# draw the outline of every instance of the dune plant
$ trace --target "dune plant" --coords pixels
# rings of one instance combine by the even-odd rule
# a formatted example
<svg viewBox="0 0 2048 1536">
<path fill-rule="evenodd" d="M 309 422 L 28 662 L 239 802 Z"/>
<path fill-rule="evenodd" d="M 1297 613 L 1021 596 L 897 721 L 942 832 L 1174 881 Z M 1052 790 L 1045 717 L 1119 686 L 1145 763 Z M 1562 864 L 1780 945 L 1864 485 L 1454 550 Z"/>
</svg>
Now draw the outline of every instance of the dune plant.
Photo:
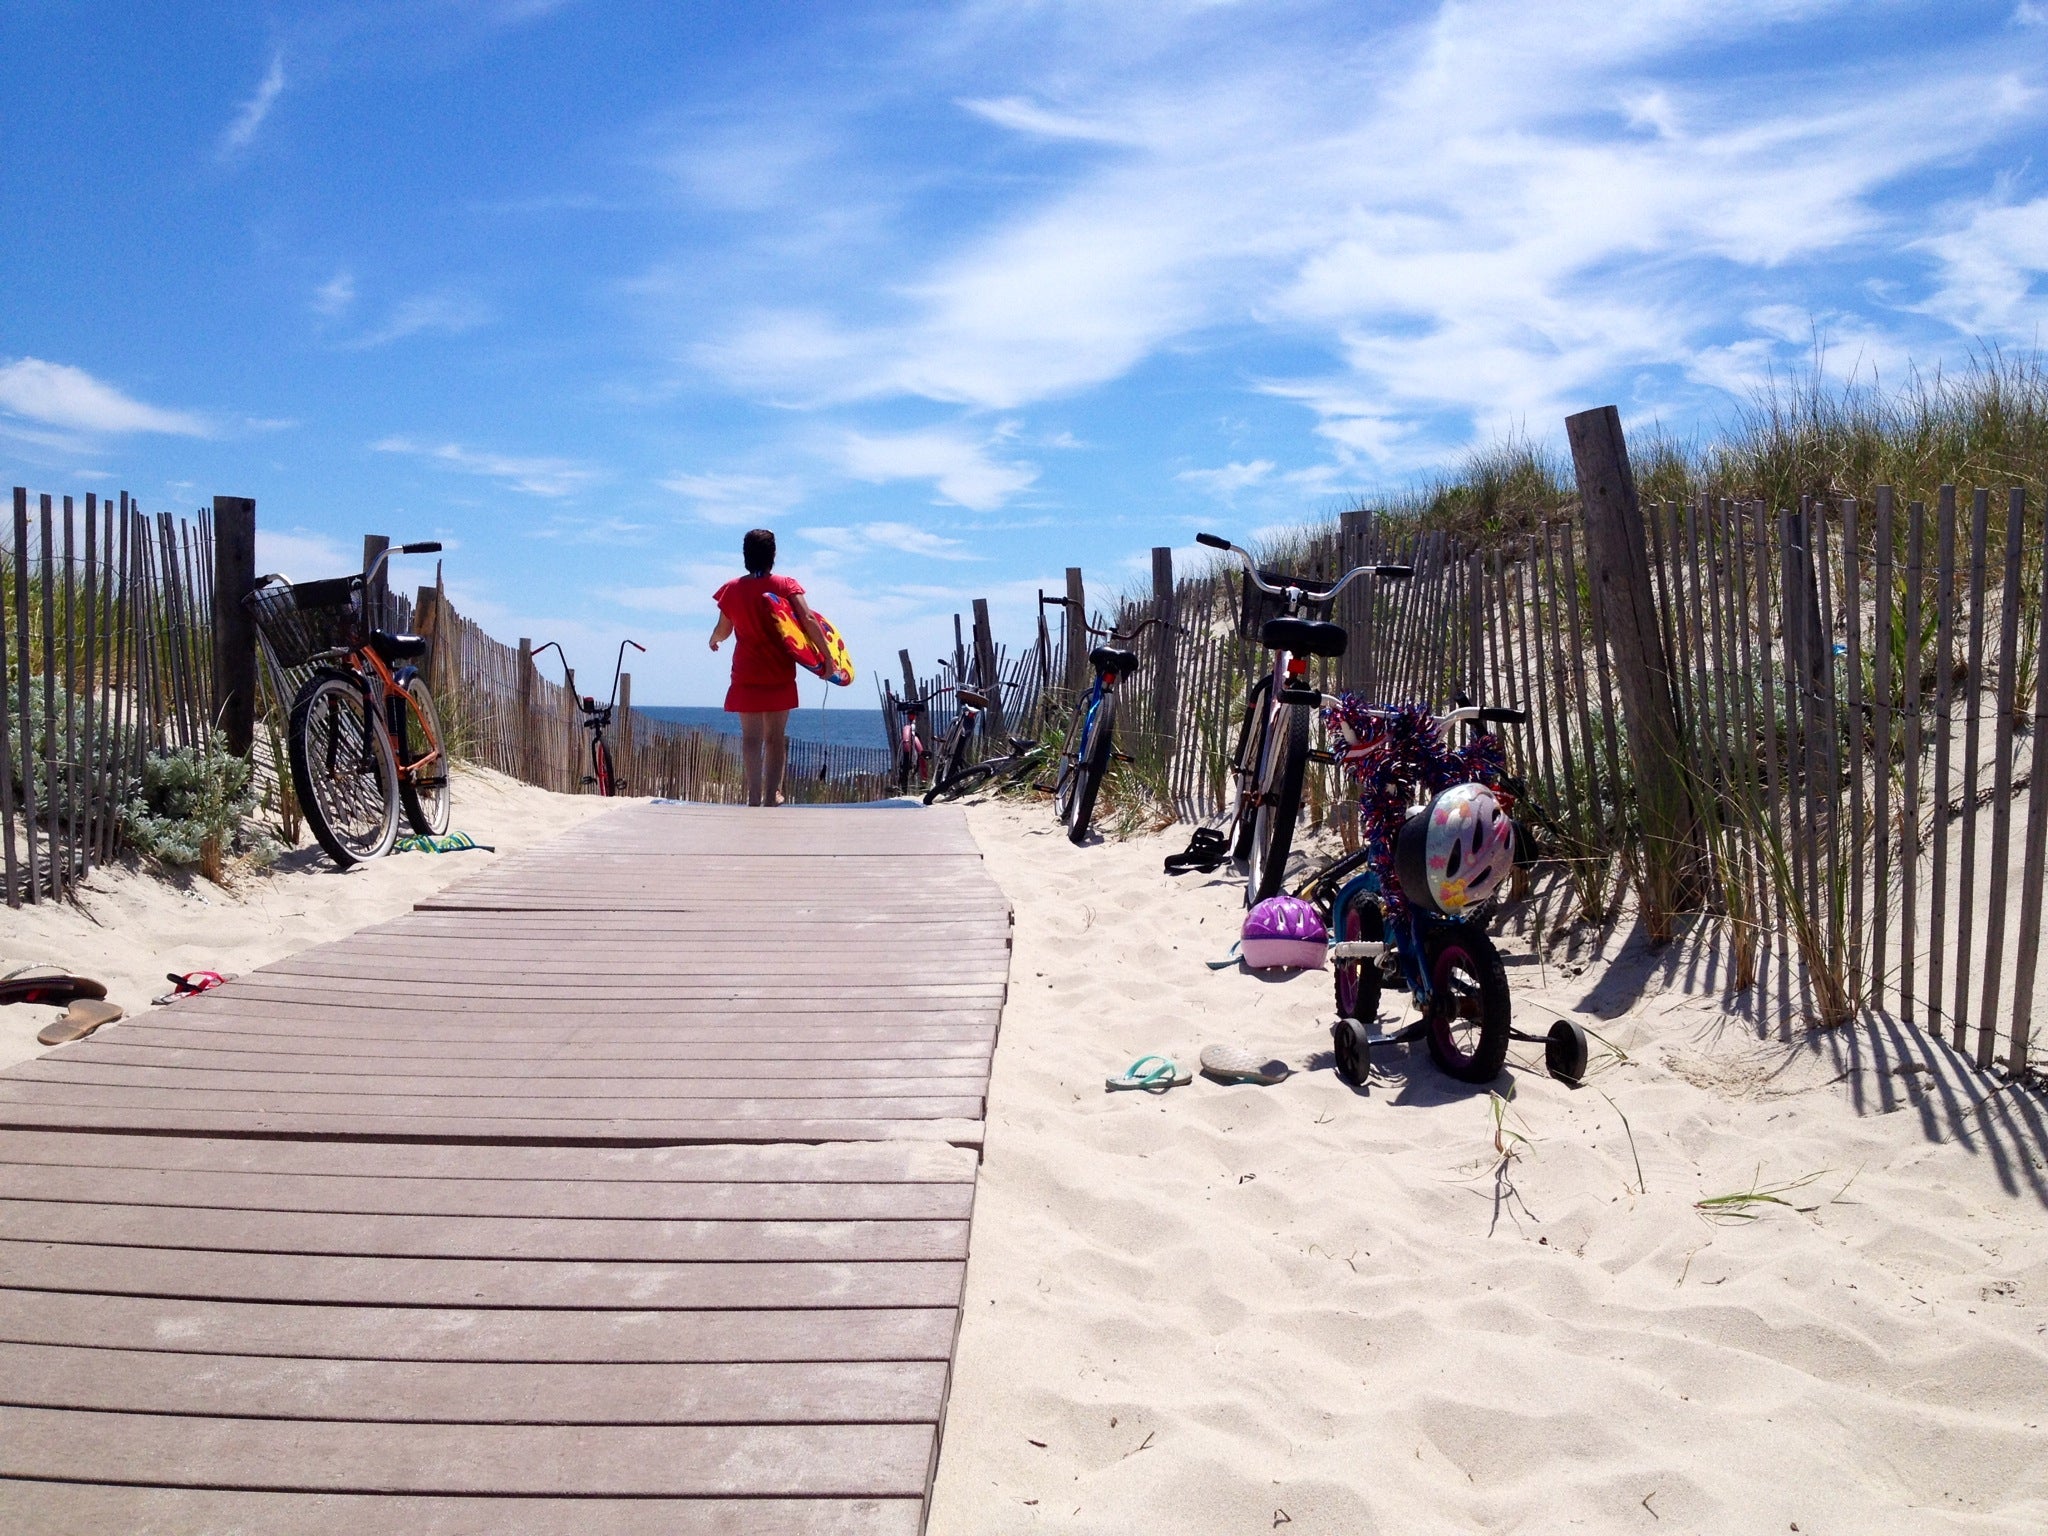
<svg viewBox="0 0 2048 1536">
<path fill-rule="evenodd" d="M 249 762 L 210 743 L 202 748 L 184 747 L 151 755 L 144 760 L 140 783 L 121 809 L 121 821 L 127 840 L 141 852 L 173 867 L 197 866 L 210 881 L 222 882 L 226 855 L 236 849 L 262 857 L 268 850 L 264 840 L 247 835 L 246 821 L 259 804 Z"/>
</svg>

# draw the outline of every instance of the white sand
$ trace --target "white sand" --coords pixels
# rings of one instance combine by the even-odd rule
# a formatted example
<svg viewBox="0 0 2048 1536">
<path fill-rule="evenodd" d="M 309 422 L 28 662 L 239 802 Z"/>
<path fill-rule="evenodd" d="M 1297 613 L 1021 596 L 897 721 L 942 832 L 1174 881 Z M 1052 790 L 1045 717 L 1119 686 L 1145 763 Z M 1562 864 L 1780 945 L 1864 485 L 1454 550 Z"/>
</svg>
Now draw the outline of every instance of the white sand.
<svg viewBox="0 0 2048 1536">
<path fill-rule="evenodd" d="M 122 863 L 95 870 L 83 886 L 80 901 L 0 910 L 0 972 L 44 960 L 106 983 L 109 998 L 134 1018 L 168 1013 L 149 1001 L 170 989 L 165 973 L 208 969 L 237 974 L 409 911 L 417 900 L 499 856 L 552 836 L 608 806 L 598 797 L 556 795 L 482 769 L 458 769 L 451 826 L 499 853 L 399 854 L 342 872 L 306 837 L 269 870 L 240 874 L 224 889 L 191 872 L 170 876 Z M 0 1006 L 0 1067 L 43 1053 L 35 1033 L 61 1012 L 53 1007 Z"/>
<path fill-rule="evenodd" d="M 1329 975 L 1267 980 L 1202 966 L 1227 952 L 1241 914 L 1239 886 L 1159 871 L 1185 833 L 1074 849 L 1043 806 L 973 807 L 973 826 L 1018 915 L 1012 987 L 996 1061 L 962 1335 L 931 1525 L 933 1532 L 1772 1532 L 2040 1531 L 2048 1528 L 2048 1139 L 2039 1099 L 1991 1086 L 1909 1029 L 1853 1028 L 1816 1036 L 1780 1024 L 1782 1005 L 1726 1012 L 1708 925 L 1654 958 L 1618 934 L 1601 957 L 1505 939 L 1520 1024 L 1547 1028 L 1543 1003 L 1581 1013 L 1629 1055 L 1604 1059 L 1577 1093 L 1544 1077 L 1537 1048 L 1515 1047 L 1508 1125 L 1529 1141 L 1501 1170 L 1490 1097 L 1439 1075 L 1422 1047 L 1386 1053 L 1370 1096 L 1355 1095 L 1328 1070 Z M 1103 1092 L 1102 1077 L 1157 1049 L 1191 1066 L 1203 1043 L 1236 1039 L 1311 1070 L 1271 1089 L 1196 1083 L 1161 1097 Z M 1749 1222 L 1710 1225 L 1693 1200 L 1819 1175 Z"/>
</svg>

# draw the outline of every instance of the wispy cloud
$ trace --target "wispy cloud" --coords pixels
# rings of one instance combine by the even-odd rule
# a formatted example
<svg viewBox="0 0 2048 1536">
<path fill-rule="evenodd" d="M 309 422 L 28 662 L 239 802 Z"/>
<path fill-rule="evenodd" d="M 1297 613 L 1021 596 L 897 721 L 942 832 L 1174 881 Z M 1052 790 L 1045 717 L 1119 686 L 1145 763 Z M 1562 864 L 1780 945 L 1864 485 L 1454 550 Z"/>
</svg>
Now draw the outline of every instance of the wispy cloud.
<svg viewBox="0 0 2048 1536">
<path fill-rule="evenodd" d="M 372 451 L 417 457 L 459 472 L 488 479 L 515 490 L 545 499 L 571 496 L 602 478 L 600 470 L 564 458 L 511 456 L 467 448 L 457 443 L 423 444 L 401 436 L 390 436 L 371 444 Z"/>
<path fill-rule="evenodd" d="M 855 478 L 878 484 L 904 480 L 930 480 L 941 498 L 975 511 L 992 511 L 1031 486 L 1040 472 L 1032 465 L 993 458 L 986 443 L 949 429 L 931 429 L 895 434 L 847 433 L 840 454 L 846 471 Z"/>
<path fill-rule="evenodd" d="M 793 479 L 741 473 L 678 473 L 660 481 L 661 487 L 690 503 L 695 514 L 704 521 L 724 526 L 743 527 L 769 524 L 801 502 L 804 494 L 801 484 Z"/>
<path fill-rule="evenodd" d="M 141 402 L 74 366 L 26 357 L 0 364 L 0 412 L 59 429 L 101 435 L 148 433 L 195 437 L 212 436 L 216 428 L 204 417 L 195 413 L 164 408 Z"/>
<path fill-rule="evenodd" d="M 463 334 L 487 324 L 493 317 L 489 308 L 473 296 L 450 290 L 438 290 L 413 296 L 398 303 L 382 323 L 346 344 L 353 350 L 367 350 L 423 333 Z M 347 293 L 353 298 L 352 283 Z"/>
<path fill-rule="evenodd" d="M 1975 207 L 1961 226 L 1923 243 L 1940 262 L 1940 276 L 1926 309 L 1961 329 L 1977 335 L 2039 335 L 2048 328 L 2048 294 L 2042 291 L 2042 278 L 2048 274 L 2048 196 L 2025 203 L 1982 204 Z"/>
<path fill-rule="evenodd" d="M 334 276 L 315 290 L 312 300 L 312 307 L 316 313 L 329 318 L 340 317 L 352 307 L 357 297 L 356 281 L 352 273 L 342 268 Z"/>
<path fill-rule="evenodd" d="M 1268 479 L 1277 467 L 1273 460 L 1258 459 L 1247 463 L 1233 461 L 1221 467 L 1183 471 L 1176 476 L 1177 481 L 1195 486 L 1225 500 Z"/>
<path fill-rule="evenodd" d="M 242 105 L 222 136 L 221 148 L 223 155 L 231 155 L 247 148 L 252 142 L 286 86 L 283 53 L 273 52 L 265 73 L 254 92 Z"/>
<path fill-rule="evenodd" d="M 272 528 L 259 521 L 256 536 L 256 564 L 259 572 L 279 573 L 296 580 L 306 580 L 347 573 L 360 565 L 359 554 L 353 557 L 330 535 L 301 527 L 284 530 Z"/>
<path fill-rule="evenodd" d="M 890 551 L 946 561 L 976 561 L 984 558 L 968 549 L 962 541 L 902 522 L 880 521 L 851 526 L 816 526 L 801 530 L 804 537 L 838 554 L 856 556 L 879 550 Z"/>
</svg>

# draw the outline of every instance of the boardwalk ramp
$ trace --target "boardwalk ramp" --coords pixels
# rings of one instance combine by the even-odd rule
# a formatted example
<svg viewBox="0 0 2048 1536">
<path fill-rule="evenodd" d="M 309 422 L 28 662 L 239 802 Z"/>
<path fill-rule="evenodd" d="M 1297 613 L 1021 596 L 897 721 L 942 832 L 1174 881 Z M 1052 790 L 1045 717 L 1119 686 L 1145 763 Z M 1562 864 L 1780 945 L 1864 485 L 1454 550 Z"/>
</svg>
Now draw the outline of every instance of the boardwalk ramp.
<svg viewBox="0 0 2048 1536">
<path fill-rule="evenodd" d="M 632 806 L 484 869 L 407 914 L 0 1074 L 0 1531 L 27 1532 L 623 1532 L 913 1533 L 923 1529 L 957 1327 L 990 1060 L 1008 976 L 1009 913 L 957 812 Z"/>
</svg>

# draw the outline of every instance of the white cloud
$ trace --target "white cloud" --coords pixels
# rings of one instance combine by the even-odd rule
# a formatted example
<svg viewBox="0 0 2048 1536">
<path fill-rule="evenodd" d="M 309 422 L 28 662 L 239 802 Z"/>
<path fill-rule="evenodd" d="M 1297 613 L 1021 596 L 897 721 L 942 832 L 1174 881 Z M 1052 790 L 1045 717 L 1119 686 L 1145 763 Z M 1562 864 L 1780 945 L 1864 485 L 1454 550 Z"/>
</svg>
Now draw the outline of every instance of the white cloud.
<svg viewBox="0 0 2048 1536">
<path fill-rule="evenodd" d="M 852 526 L 817 526 L 800 530 L 805 537 L 836 553 L 852 556 L 880 549 L 947 561 L 974 561 L 985 558 L 968 550 L 962 541 L 902 522 L 881 521 Z"/>
<path fill-rule="evenodd" d="M 341 269 L 327 282 L 315 290 L 312 305 L 316 313 L 328 317 L 336 317 L 344 313 L 353 305 L 357 295 L 355 279 L 347 269 Z"/>
<path fill-rule="evenodd" d="M 855 478 L 879 484 L 902 480 L 931 480 L 941 498 L 976 511 L 992 511 L 1034 484 L 1039 472 L 1033 465 L 992 459 L 984 444 L 948 429 L 931 429 L 895 434 L 847 433 L 840 452 L 845 470 Z"/>
<path fill-rule="evenodd" d="M 354 350 L 370 349 L 422 333 L 462 334 L 488 323 L 492 318 L 491 310 L 477 299 L 454 291 L 440 290 L 407 298 L 394 307 L 383 323 L 348 344 Z"/>
<path fill-rule="evenodd" d="M 1258 459 L 1247 463 L 1233 461 L 1219 468 L 1188 470 L 1175 476 L 1178 481 L 1193 485 L 1224 500 L 1267 479 L 1277 467 L 1272 460 Z"/>
<path fill-rule="evenodd" d="M 265 74 L 252 95 L 241 106 L 235 118 L 224 132 L 222 140 L 223 153 L 232 153 L 248 147 L 270 113 L 286 84 L 282 52 L 275 52 L 272 56 Z"/>
<path fill-rule="evenodd" d="M 467 474 L 494 480 L 514 490 L 545 498 L 569 497 L 602 477 L 596 469 L 563 458 L 510 456 L 470 449 L 452 442 L 438 445 L 421 444 L 401 436 L 391 436 L 371 444 L 372 451 L 418 457 Z"/>
<path fill-rule="evenodd" d="M 1922 243 L 1940 262 L 1940 275 L 1927 309 L 1960 329 L 1978 335 L 2040 333 L 2048 319 L 2048 295 L 2041 291 L 2042 277 L 2048 274 L 2048 196 L 2025 203 L 1978 205 L 1963 225 Z"/>
<path fill-rule="evenodd" d="M 310 580 L 345 574 L 361 568 L 360 549 L 351 554 L 329 535 L 301 527 L 286 531 L 267 526 L 259 519 L 256 535 L 256 565 L 259 572 L 282 574 L 293 580 Z"/>
<path fill-rule="evenodd" d="M 162 408 L 137 401 L 79 368 L 27 357 L 0 364 L 0 410 L 45 426 L 95 434 L 151 433 L 198 437 L 211 436 L 214 429 L 205 418 L 194 413 Z"/>
<path fill-rule="evenodd" d="M 723 526 L 749 527 L 770 525 L 804 498 L 802 486 L 794 480 L 749 474 L 712 472 L 708 473 L 678 473 L 660 481 L 661 487 L 690 502 L 696 515 L 707 522 Z"/>
</svg>

